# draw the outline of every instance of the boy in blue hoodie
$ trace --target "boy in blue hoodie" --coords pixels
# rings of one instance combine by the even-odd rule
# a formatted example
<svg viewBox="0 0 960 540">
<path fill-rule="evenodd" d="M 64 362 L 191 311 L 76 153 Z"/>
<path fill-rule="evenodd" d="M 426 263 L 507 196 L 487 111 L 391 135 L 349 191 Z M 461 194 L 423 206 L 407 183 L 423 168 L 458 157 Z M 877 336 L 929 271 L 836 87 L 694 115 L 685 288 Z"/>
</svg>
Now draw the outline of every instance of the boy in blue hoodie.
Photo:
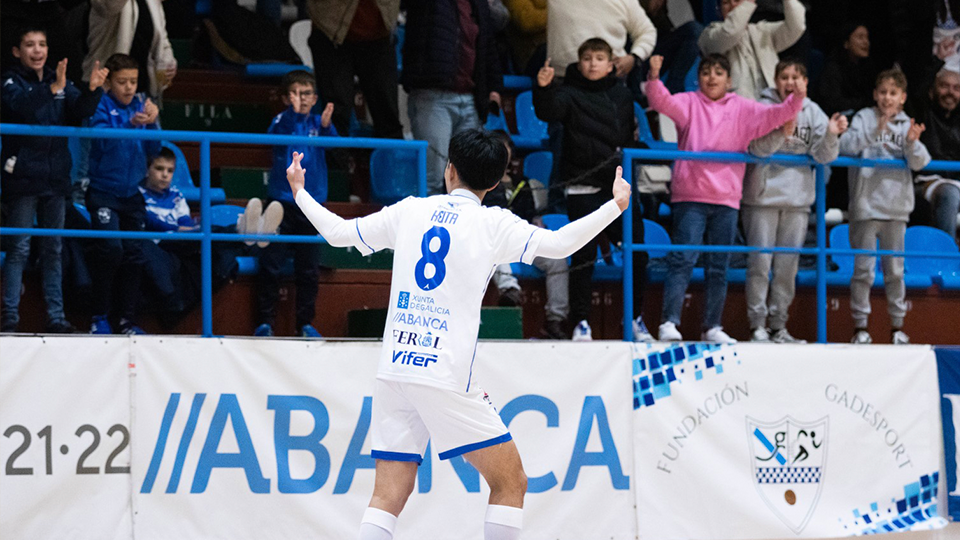
<svg viewBox="0 0 960 540">
<path fill-rule="evenodd" d="M 304 337 L 321 337 L 312 324 L 314 318 L 319 274 L 319 250 L 315 244 L 272 243 L 264 249 L 259 261 L 260 270 L 258 278 L 258 325 L 254 332 L 255 336 L 273 336 L 281 270 L 290 250 L 294 251 L 294 276 L 296 287 L 295 316 L 297 335 Z M 302 153 L 305 172 L 305 190 L 319 202 L 325 202 L 327 195 L 327 170 L 324 151 L 321 147 L 304 145 L 274 146 L 273 167 L 269 178 L 268 197 L 283 206 L 283 218 L 279 227 L 279 234 L 298 235 L 314 235 L 316 230 L 296 204 L 286 177 L 286 169 L 293 152 Z M 336 136 L 337 132 L 331 122 L 334 106 L 329 102 L 320 115 L 310 113 L 318 100 L 315 78 L 306 71 L 298 70 L 286 74 L 281 83 L 283 100 L 289 107 L 276 117 L 267 132 L 271 134 L 310 136 Z"/>
<path fill-rule="evenodd" d="M 85 198 L 93 229 L 117 231 L 144 231 L 146 218 L 143 197 L 138 188 L 140 182 L 146 175 L 147 157 L 159 152 L 160 142 L 134 139 L 94 139 L 91 146 L 89 168 L 90 184 Z M 113 334 L 110 318 L 118 323 L 118 331 L 127 334 L 140 334 L 144 332 L 133 321 L 139 293 L 142 269 L 145 262 L 143 254 L 143 240 L 102 239 L 93 243 L 90 265 L 93 281 L 91 334 Z M 105 64 L 110 71 L 105 84 L 106 89 L 91 123 L 91 127 L 126 129 L 160 129 L 157 123 L 158 107 L 137 91 L 139 66 L 133 58 L 124 54 L 113 54 Z"/>
<path fill-rule="evenodd" d="M 13 55 L 20 62 L 3 75 L 0 99 L 4 122 L 38 125 L 62 125 L 77 123 L 93 114 L 101 92 L 100 87 L 108 73 L 97 63 L 90 75 L 88 86 L 79 88 L 67 79 L 67 59 L 60 60 L 55 71 L 45 67 L 48 55 L 46 31 L 36 28 L 25 28 L 19 32 L 17 45 L 11 48 Z M 35 217 L 40 228 L 64 228 L 65 200 L 70 191 L 71 158 L 65 138 L 3 135 L 0 159 L 0 180 L 2 184 L 4 225 L 10 227 L 33 227 Z M 76 331 L 64 316 L 62 292 L 61 237 L 41 237 L 39 241 L 42 290 L 47 312 L 46 331 L 53 333 L 71 333 Z M 29 257 L 31 237 L 27 236 L 8 237 L 7 257 L 2 272 L 2 321 L 0 332 L 17 332 L 19 323 L 19 305 L 22 287 L 22 273 Z"/>
</svg>

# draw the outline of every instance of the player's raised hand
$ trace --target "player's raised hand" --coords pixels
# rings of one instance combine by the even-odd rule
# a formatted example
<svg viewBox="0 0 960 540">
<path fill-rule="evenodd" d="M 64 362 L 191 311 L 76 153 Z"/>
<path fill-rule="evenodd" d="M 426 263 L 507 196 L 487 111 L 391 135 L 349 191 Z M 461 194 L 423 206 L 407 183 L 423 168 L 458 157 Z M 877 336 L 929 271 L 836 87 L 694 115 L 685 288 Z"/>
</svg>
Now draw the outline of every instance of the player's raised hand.
<svg viewBox="0 0 960 540">
<path fill-rule="evenodd" d="M 925 131 L 925 125 L 921 123 L 916 123 L 914 119 L 910 118 L 910 127 L 907 134 L 907 141 L 912 142 L 916 142 L 919 138 L 921 134 Z"/>
<path fill-rule="evenodd" d="M 321 115 L 321 126 L 324 128 L 329 128 L 331 124 L 332 119 L 332 115 L 334 111 L 334 104 L 330 101 L 325 107 Z"/>
<path fill-rule="evenodd" d="M 303 153 L 293 152 L 292 157 L 292 161 L 286 172 L 287 178 L 290 185 L 294 198 L 296 198 L 297 193 L 304 188 L 305 178 L 305 169 L 302 168 L 301 161 L 303 157 Z"/>
<path fill-rule="evenodd" d="M 550 85 L 554 78 L 555 74 L 555 69 L 551 65 L 551 58 L 547 58 L 543 67 L 539 71 L 537 75 L 537 82 L 540 87 L 545 87 Z"/>
<path fill-rule="evenodd" d="M 654 55 L 649 58 L 649 65 L 648 80 L 655 80 L 659 79 L 663 63 L 663 56 L 659 55 Z"/>
<path fill-rule="evenodd" d="M 109 69 L 100 67 L 100 63 L 98 59 L 92 68 L 89 79 L 89 88 L 91 92 L 103 86 L 109 74 Z"/>
<path fill-rule="evenodd" d="M 631 190 L 630 184 L 623 179 L 622 174 L 623 170 L 621 166 L 617 166 L 616 175 L 612 189 L 613 197 L 621 212 L 625 210 L 629 206 Z"/>
<path fill-rule="evenodd" d="M 828 132 L 834 135 L 839 135 L 843 133 L 848 129 L 849 123 L 845 115 L 838 112 L 833 114 L 829 120 L 828 127 Z"/>
</svg>

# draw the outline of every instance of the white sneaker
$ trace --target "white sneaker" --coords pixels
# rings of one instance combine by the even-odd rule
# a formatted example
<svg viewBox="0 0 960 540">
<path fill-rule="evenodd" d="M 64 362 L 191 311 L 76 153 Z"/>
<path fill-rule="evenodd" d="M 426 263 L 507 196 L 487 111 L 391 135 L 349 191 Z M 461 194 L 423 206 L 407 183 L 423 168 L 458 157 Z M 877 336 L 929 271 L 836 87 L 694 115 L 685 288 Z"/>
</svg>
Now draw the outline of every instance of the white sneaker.
<svg viewBox="0 0 960 540">
<path fill-rule="evenodd" d="M 722 327 L 716 326 L 702 333 L 701 338 L 702 341 L 715 343 L 732 344 L 737 343 L 737 340 L 733 338 L 723 331 Z"/>
<path fill-rule="evenodd" d="M 668 321 L 660 324 L 658 333 L 659 341 L 680 341 L 683 339 L 681 334 L 673 322 Z"/>
<path fill-rule="evenodd" d="M 906 334 L 901 330 L 896 330 L 892 335 L 892 344 L 897 345 L 909 344 L 910 340 L 907 334 Z"/>
<path fill-rule="evenodd" d="M 573 331 L 572 337 L 572 341 L 592 341 L 592 331 L 587 321 L 582 319 L 577 325 Z"/>
<path fill-rule="evenodd" d="M 259 224 L 262 214 L 262 201 L 258 198 L 251 198 L 247 204 L 245 210 L 238 220 L 237 227 L 238 234 L 257 234 Z M 255 241 L 251 240 L 245 240 L 244 243 L 249 246 L 254 245 Z"/>
<path fill-rule="evenodd" d="M 758 327 L 751 332 L 750 342 L 761 342 L 765 343 L 771 341 L 771 337 L 769 333 L 766 328 L 762 327 Z"/>
<path fill-rule="evenodd" d="M 259 220 L 257 234 L 266 235 L 271 235 L 276 234 L 284 215 L 284 210 L 282 205 L 277 201 L 272 201 L 267 207 Z M 257 241 L 258 247 L 263 248 L 269 245 L 269 241 Z"/>
<path fill-rule="evenodd" d="M 655 340 L 645 325 L 641 317 L 637 317 L 632 323 L 634 342 L 651 342 Z"/>
<path fill-rule="evenodd" d="M 858 330 L 854 335 L 850 343 L 857 344 L 868 344 L 872 343 L 872 339 L 870 335 L 867 331 L 863 330 Z"/>
<path fill-rule="evenodd" d="M 786 328 L 781 328 L 773 333 L 771 337 L 771 341 L 775 343 L 784 344 L 805 344 L 808 342 L 805 340 L 796 338 L 789 333 Z"/>
</svg>

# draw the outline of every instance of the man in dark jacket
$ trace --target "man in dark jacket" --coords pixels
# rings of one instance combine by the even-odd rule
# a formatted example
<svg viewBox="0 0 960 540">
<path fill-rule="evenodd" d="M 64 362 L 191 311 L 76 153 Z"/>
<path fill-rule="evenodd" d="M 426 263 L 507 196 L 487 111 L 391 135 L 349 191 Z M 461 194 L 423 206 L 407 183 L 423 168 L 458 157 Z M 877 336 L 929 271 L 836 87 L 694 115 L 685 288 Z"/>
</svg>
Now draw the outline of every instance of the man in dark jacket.
<svg viewBox="0 0 960 540">
<path fill-rule="evenodd" d="M 562 123 L 563 129 L 562 151 L 560 161 L 560 181 L 566 195 L 568 216 L 572 221 L 589 214 L 610 199 L 611 179 L 620 162 L 618 150 L 634 144 L 635 123 L 631 93 L 617 78 L 613 70 L 612 49 L 607 42 L 599 38 L 591 38 L 579 47 L 579 62 L 568 65 L 562 85 L 553 84 L 554 72 L 549 59 L 538 75 L 533 97 L 535 112 L 542 121 Z M 570 278 L 570 321 L 577 324 L 573 334 L 573 340 L 591 340 L 592 334 L 588 321 L 592 292 L 591 283 L 600 237 L 598 236 L 572 255 Z M 634 252 L 634 339 L 645 341 L 652 339 L 641 319 L 642 293 L 645 286 L 647 256 L 645 252 Z M 618 242 L 622 235 L 622 225 L 618 219 L 604 231 L 609 241 Z M 633 222 L 633 237 L 635 242 L 643 241 L 643 223 L 639 216 Z"/>
<path fill-rule="evenodd" d="M 56 70 L 44 67 L 48 54 L 46 34 L 43 30 L 25 29 L 12 53 L 21 62 L 4 75 L 0 100 L 4 122 L 40 125 L 62 125 L 79 122 L 95 112 L 107 70 L 94 67 L 88 88 L 77 88 L 67 78 L 67 59 L 60 60 Z M 4 135 L 2 139 L 0 182 L 3 194 L 3 213 L 7 227 L 33 227 L 35 216 L 41 228 L 62 228 L 64 224 L 65 200 L 70 190 L 71 159 L 65 138 Z M 70 333 L 76 331 L 64 317 L 62 295 L 61 242 L 60 237 L 42 237 L 39 242 L 43 293 L 47 310 L 46 331 L 57 333 Z M 22 274 L 29 255 L 30 236 L 9 237 L 8 255 L 2 270 L 2 332 L 15 332 L 18 328 Z"/>
<path fill-rule="evenodd" d="M 916 120 L 927 127 L 921 135 L 920 139 L 927 148 L 934 160 L 960 161 L 960 111 L 957 106 L 960 102 L 960 74 L 947 70 L 940 70 L 928 98 L 920 103 Z M 947 177 L 936 175 L 919 175 L 918 197 L 928 201 L 932 206 L 934 226 L 955 237 L 957 230 L 957 215 L 960 210 L 960 183 L 957 179 L 957 173 L 947 173 Z"/>
<path fill-rule="evenodd" d="M 428 191 L 431 195 L 445 192 L 443 174 L 447 161 L 447 152 L 450 138 L 459 132 L 477 127 L 485 121 L 491 100 L 499 106 L 502 81 L 488 2 L 484 0 L 419 0 L 408 4 L 401 82 L 410 95 L 407 103 L 414 138 L 429 141 L 427 176 Z"/>
</svg>

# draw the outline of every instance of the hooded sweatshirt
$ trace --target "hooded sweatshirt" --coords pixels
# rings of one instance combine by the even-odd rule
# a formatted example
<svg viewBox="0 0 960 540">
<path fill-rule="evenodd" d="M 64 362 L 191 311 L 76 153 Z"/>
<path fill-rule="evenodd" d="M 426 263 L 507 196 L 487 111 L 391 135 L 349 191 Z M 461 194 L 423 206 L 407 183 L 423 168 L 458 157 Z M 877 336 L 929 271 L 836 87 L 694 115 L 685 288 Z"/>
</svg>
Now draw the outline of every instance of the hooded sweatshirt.
<svg viewBox="0 0 960 540">
<path fill-rule="evenodd" d="M 888 220 L 907 221 L 914 206 L 913 176 L 910 171 L 902 168 L 865 168 L 852 168 L 849 182 L 850 204 L 849 209 L 851 221 L 877 220 Z M 909 142 L 906 137 L 910 126 L 910 118 L 902 111 L 889 121 L 884 131 L 878 133 L 879 110 L 875 107 L 861 109 L 854 117 L 849 130 L 840 137 L 840 150 L 844 155 L 857 156 L 869 159 L 906 159 L 909 168 L 916 171 L 923 168 L 932 160 L 926 146 L 920 141 Z"/>
<path fill-rule="evenodd" d="M 607 193 L 611 187 L 619 160 L 610 161 L 607 165 L 587 176 L 585 174 L 616 154 L 618 149 L 633 145 L 634 125 L 633 100 L 631 92 L 622 84 L 612 72 L 601 80 L 590 81 L 580 73 L 577 62 L 567 67 L 563 84 L 552 84 L 546 87 L 536 87 L 533 91 L 533 102 L 536 114 L 541 120 L 549 122 L 560 122 L 564 127 L 561 156 L 561 180 L 565 182 L 574 181 L 575 185 L 594 186 Z"/>
<path fill-rule="evenodd" d="M 804 98 L 794 131 L 788 138 L 779 128 L 750 143 L 749 149 L 752 154 L 762 157 L 767 157 L 775 153 L 801 155 L 809 155 L 819 163 L 829 163 L 839 156 L 839 137 L 828 132 L 829 119 L 819 106 L 808 98 Z M 815 177 L 813 169 L 809 166 L 795 167 L 772 164 L 760 164 L 749 169 L 745 180 L 742 204 L 750 206 L 808 208 L 815 201 Z M 767 88 L 761 94 L 760 103 L 775 104 L 781 103 L 780 95 L 775 88 Z"/>
<path fill-rule="evenodd" d="M 797 115 L 804 103 L 791 94 L 784 103 L 773 105 L 764 105 L 729 92 L 717 101 L 713 101 L 699 90 L 671 95 L 660 80 L 647 83 L 648 101 L 655 110 L 670 117 L 677 125 L 679 150 L 698 152 L 745 152 L 752 140 L 767 134 Z M 721 205 L 739 209 L 742 194 L 745 164 L 677 160 L 674 167 L 671 191 L 671 202 L 696 202 Z"/>
</svg>

